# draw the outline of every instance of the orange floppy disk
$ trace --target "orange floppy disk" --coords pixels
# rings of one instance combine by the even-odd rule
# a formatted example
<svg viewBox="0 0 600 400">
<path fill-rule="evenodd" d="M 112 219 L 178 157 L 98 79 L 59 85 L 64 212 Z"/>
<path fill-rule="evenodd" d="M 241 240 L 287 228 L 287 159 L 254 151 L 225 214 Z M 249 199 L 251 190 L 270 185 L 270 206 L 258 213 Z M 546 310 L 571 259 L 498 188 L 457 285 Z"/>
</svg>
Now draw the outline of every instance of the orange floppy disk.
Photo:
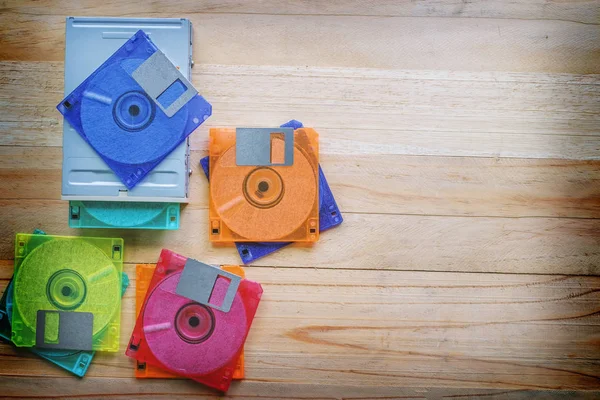
<svg viewBox="0 0 600 400">
<path fill-rule="evenodd" d="M 319 178 L 318 155 L 318 133 L 311 128 L 211 128 L 209 145 L 210 197 L 210 218 L 209 235 L 211 242 L 221 244 L 237 242 L 290 242 L 310 244 L 316 242 L 319 236 Z"/>
</svg>

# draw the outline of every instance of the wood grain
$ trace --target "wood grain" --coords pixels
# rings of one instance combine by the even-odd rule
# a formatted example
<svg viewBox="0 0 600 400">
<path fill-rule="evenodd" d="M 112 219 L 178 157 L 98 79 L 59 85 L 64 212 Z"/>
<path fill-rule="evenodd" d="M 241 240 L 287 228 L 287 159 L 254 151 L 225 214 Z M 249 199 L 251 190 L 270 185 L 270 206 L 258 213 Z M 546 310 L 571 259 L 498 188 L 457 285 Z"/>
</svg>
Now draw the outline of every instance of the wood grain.
<svg viewBox="0 0 600 400">
<path fill-rule="evenodd" d="M 321 163 L 329 183 L 343 210 L 350 213 L 467 216 L 538 217 L 600 218 L 600 161 L 576 161 L 537 159 L 506 159 L 385 155 L 375 156 L 326 155 L 321 157 Z M 27 147 L 0 147 L 0 157 L 4 160 L 0 168 L 0 177 L 4 183 L 0 188 L 0 200 L 29 200 L 60 199 L 62 156 L 60 148 Z M 192 175 L 190 189 L 191 209 L 208 209 L 208 184 L 198 161 L 207 154 L 203 151 L 192 151 L 191 160 Z"/>
<path fill-rule="evenodd" d="M 366 400 L 373 399 L 396 400 L 418 400 L 464 399 L 525 400 L 536 399 L 551 400 L 567 398 L 577 400 L 596 400 L 600 392 L 595 390 L 576 391 L 572 390 L 502 389 L 488 389 L 421 387 L 382 386 L 378 387 L 334 384 L 306 384 L 254 381 L 248 380 L 241 383 L 234 382 L 226 396 L 208 391 L 189 381 L 177 380 L 169 382 L 168 389 L 160 380 L 140 382 L 134 378 L 87 378 L 78 382 L 77 386 L 69 385 L 67 380 L 54 377 L 0 377 L 0 384 L 6 394 L 4 398 L 22 398 L 23 386 L 26 386 L 31 394 L 28 398 L 67 399 L 101 399 L 106 398 L 128 400 L 133 397 L 143 399 L 161 399 L 176 400 L 205 398 L 210 399 L 250 399 L 273 400 L 287 399 L 342 400 Z"/>
<path fill-rule="evenodd" d="M 417 270 L 442 271 L 579 274 L 598 275 L 600 266 L 600 219 L 454 217 L 418 215 L 350 214 L 344 216 L 345 222 L 333 231 L 324 233 L 320 241 L 312 248 L 291 247 L 257 261 L 252 265 L 313 268 Z M 12 259 L 14 251 L 14 232 L 29 232 L 38 227 L 54 234 L 95 236 L 117 236 L 125 239 L 125 257 L 128 262 L 143 263 L 155 263 L 162 247 L 211 263 L 239 264 L 238 252 L 232 247 L 213 247 L 208 243 L 206 223 L 208 211 L 189 205 L 183 209 L 180 230 L 171 232 L 87 229 L 82 231 L 68 228 L 68 208 L 65 202 L 58 200 L 9 201 L 0 201 L 0 217 L 5 223 L 0 229 L 0 259 Z"/>
<path fill-rule="evenodd" d="M 598 20 L 588 23 L 549 19 L 459 18 L 374 16 L 361 14 L 366 7 L 355 7 L 356 14 L 342 15 L 310 15 L 310 21 L 302 14 L 225 13 L 197 12 L 196 3 L 189 2 L 187 14 L 183 8 L 165 9 L 162 3 L 156 3 L 148 11 L 168 17 L 187 16 L 194 24 L 197 37 L 202 39 L 201 46 L 196 42 L 195 53 L 199 63 L 273 65 L 298 65 L 417 69 L 521 71 L 536 71 L 582 73 L 598 73 L 600 55 L 598 37 L 600 30 Z M 52 12 L 42 5 L 33 9 L 10 6 L 0 15 L 0 39 L 3 43 L 0 53 L 0 59 L 59 61 L 63 60 L 65 15 L 112 15 L 139 16 L 139 9 L 123 10 L 121 2 L 85 3 L 77 8 L 65 1 Z M 597 7 L 590 1 L 588 18 L 598 14 Z M 523 7 L 519 14 L 525 15 L 536 7 Z M 472 10 L 485 8 L 484 2 L 478 2 Z"/>
<path fill-rule="evenodd" d="M 380 16 L 412 17 L 487 18 L 557 20 L 597 24 L 599 15 L 597 1 L 589 0 L 566 1 L 558 0 L 534 0 L 508 3 L 493 1 L 475 0 L 464 2 L 459 0 L 439 1 L 422 1 L 416 2 L 407 0 L 368 2 L 356 0 L 344 1 L 316 2 L 297 0 L 282 2 L 275 0 L 264 0 L 255 4 L 230 0 L 208 0 L 200 3 L 192 0 L 183 0 L 176 4 L 153 0 L 145 3 L 145 12 L 149 14 L 169 15 L 174 13 L 187 15 L 198 13 L 265 14 L 283 15 Z M 100 15 L 121 16 L 123 12 L 137 13 L 139 10 L 134 6 L 111 0 L 100 3 L 92 2 L 77 2 L 42 0 L 29 1 L 17 0 L 4 0 L 0 11 L 38 15 L 82 15 L 86 13 Z"/>
<path fill-rule="evenodd" d="M 145 1 L 142 16 L 191 18 L 195 31 L 193 82 L 213 106 L 213 116 L 191 136 L 192 155 L 191 202 L 183 208 L 181 230 L 170 232 L 68 229 L 66 202 L 60 201 L 62 119 L 54 107 L 63 97 L 64 21 L 67 15 L 140 17 L 140 5 L 119 1 L 0 0 L 0 291 L 12 276 L 14 234 L 40 227 L 53 234 L 125 237 L 126 270 L 133 283 L 124 298 L 121 342 L 124 347 L 133 326 L 135 277 L 134 262 L 155 262 L 162 246 L 211 263 L 239 263 L 235 249 L 210 247 L 206 239 L 207 183 L 197 164 L 206 153 L 209 126 L 272 126 L 296 118 L 320 132 L 321 163 L 346 221 L 311 248 L 286 248 L 246 269 L 248 277 L 262 283 L 266 292 L 246 347 L 246 380 L 235 384 L 225 398 L 298 399 L 594 399 L 600 396 L 600 2 L 596 0 L 462 1 L 275 1 L 245 2 L 226 0 Z M 131 361 L 122 354 L 98 354 L 85 379 L 78 380 L 43 360 L 0 343 L 0 398 L 149 398 L 163 399 L 218 398 L 218 394 L 187 380 L 134 380 Z"/>
<path fill-rule="evenodd" d="M 340 386 L 371 386 L 373 390 L 412 385 L 426 388 L 440 383 L 447 387 L 531 389 L 600 389 L 597 335 L 600 322 L 598 306 L 600 278 L 571 276 L 420 272 L 273 268 L 257 267 L 246 270 L 249 278 L 262 282 L 265 292 L 246 349 L 247 381 L 235 386 L 232 395 L 255 395 L 256 385 L 264 381 L 297 385 L 300 394 L 305 386 L 334 383 Z M 66 378 L 65 373 L 30 355 L 15 352 L 11 346 L 1 345 L 0 350 L 0 375 L 30 376 L 32 370 L 40 375 Z M 133 376 L 132 363 L 123 354 L 105 354 L 99 356 L 90 370 L 83 387 L 69 390 L 78 396 L 93 388 L 97 378 L 128 378 Z M 129 289 L 124 298 L 121 346 L 125 346 L 134 321 L 134 291 Z M 175 382 L 170 388 L 176 395 L 178 388 L 203 393 L 201 388 Z M 127 392 L 145 391 L 144 383 L 135 382 Z M 35 383 L 31 389 L 41 394 L 45 388 L 42 383 Z M 126 271 L 130 277 L 135 278 L 134 265 L 128 265 Z"/>
<path fill-rule="evenodd" d="M 245 66 L 201 65 L 193 69 L 193 79 L 213 105 L 215 114 L 192 137 L 192 149 L 207 150 L 207 127 L 239 125 L 251 126 L 278 125 L 294 117 L 316 127 L 321 134 L 321 151 L 325 154 L 394 154 L 539 158 L 600 159 L 600 75 L 566 75 L 499 73 L 462 73 L 384 70 Z M 62 146 L 62 119 L 54 107 L 63 97 L 62 63 L 26 63 L 0 62 L 0 72 L 3 85 L 0 94 L 0 110 L 5 116 L 0 123 L 0 144 L 24 146 Z M 31 102 L 32 92 L 39 96 L 39 101 Z M 257 91 L 260 86 L 270 90 Z"/>
</svg>

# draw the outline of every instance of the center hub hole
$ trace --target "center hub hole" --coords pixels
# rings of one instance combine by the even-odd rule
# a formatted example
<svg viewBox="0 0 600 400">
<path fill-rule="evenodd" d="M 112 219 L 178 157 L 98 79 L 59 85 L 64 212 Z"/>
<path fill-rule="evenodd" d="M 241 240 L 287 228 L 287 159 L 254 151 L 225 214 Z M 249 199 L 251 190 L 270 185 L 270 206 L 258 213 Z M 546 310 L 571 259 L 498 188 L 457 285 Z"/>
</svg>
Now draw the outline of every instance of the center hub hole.
<svg viewBox="0 0 600 400">
<path fill-rule="evenodd" d="M 66 297 L 70 296 L 72 292 L 71 288 L 67 286 L 63 286 L 61 290 L 62 295 Z"/>
<path fill-rule="evenodd" d="M 138 116 L 140 112 L 140 110 L 139 106 L 135 105 L 131 105 L 128 110 L 129 114 L 134 117 Z"/>
<path fill-rule="evenodd" d="M 198 317 L 194 316 L 191 316 L 188 321 L 190 326 L 193 327 L 197 327 L 199 325 L 200 321 Z"/>
<path fill-rule="evenodd" d="M 268 182 L 264 181 L 261 181 L 258 185 L 258 190 L 263 193 L 269 190 L 269 186 Z"/>
</svg>

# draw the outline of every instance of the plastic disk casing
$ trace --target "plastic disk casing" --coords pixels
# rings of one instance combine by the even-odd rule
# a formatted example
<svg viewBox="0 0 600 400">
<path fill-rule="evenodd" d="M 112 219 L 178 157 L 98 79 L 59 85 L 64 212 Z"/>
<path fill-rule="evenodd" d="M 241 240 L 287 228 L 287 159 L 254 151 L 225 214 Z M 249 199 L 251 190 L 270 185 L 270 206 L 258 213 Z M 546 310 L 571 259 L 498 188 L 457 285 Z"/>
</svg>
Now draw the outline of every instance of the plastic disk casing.
<svg viewBox="0 0 600 400">
<path fill-rule="evenodd" d="M 180 203 L 130 202 L 85 201 L 69 201 L 69 227 L 74 228 L 110 228 L 135 229 L 175 230 L 179 228 L 180 216 Z"/>
<path fill-rule="evenodd" d="M 95 353 L 94 351 L 72 350 L 49 350 L 37 349 L 36 347 L 26 348 L 26 349 L 39 356 L 68 371 L 79 377 L 83 377 L 87 371 Z M 12 315 L 13 301 L 13 281 L 12 277 L 0 300 L 0 337 L 6 341 L 11 342 L 11 333 L 12 329 L 10 323 Z M 123 296 L 129 284 L 129 280 L 126 274 L 122 273 L 122 294 Z"/>
<path fill-rule="evenodd" d="M 141 309 L 156 266 L 153 264 L 138 264 L 136 267 L 136 318 L 138 317 Z M 136 378 L 177 378 L 177 375 L 148 364 L 140 362 L 136 360 L 135 371 Z M 244 353 L 242 349 L 233 374 L 233 380 L 240 380 L 244 379 Z M 224 265 L 220 267 L 226 271 L 230 272 L 244 278 L 246 274 L 241 266 L 232 266 Z"/>
<path fill-rule="evenodd" d="M 319 164 L 319 206 L 320 210 L 319 223 L 319 231 L 323 232 L 339 225 L 343 222 L 343 218 L 321 166 Z M 245 242 L 241 243 L 237 242 L 236 247 L 243 263 L 247 264 L 272 253 L 292 243 L 289 242 Z M 209 178 L 209 156 L 200 159 L 200 165 L 207 178 Z M 282 127 L 291 127 L 295 129 L 303 127 L 302 122 L 296 120 L 292 120 L 280 126 Z"/>
<path fill-rule="evenodd" d="M 94 351 L 70 350 L 44 350 L 33 347 L 26 349 L 37 355 L 80 377 L 84 376 L 94 356 Z M 0 337 L 10 342 L 11 331 L 10 318 L 12 314 L 12 295 L 13 285 L 11 279 L 0 301 Z"/>
<path fill-rule="evenodd" d="M 58 104 L 57 108 L 71 125 L 100 156 L 122 181 L 128 189 L 132 189 L 141 180 L 212 114 L 210 105 L 157 47 L 143 31 L 139 30 L 132 37 L 70 94 Z"/>
<path fill-rule="evenodd" d="M 209 146 L 210 193 L 209 236 L 211 242 L 218 244 L 232 244 L 236 242 L 290 242 L 310 244 L 316 242 L 319 236 L 319 183 L 318 160 L 318 133 L 311 128 L 211 128 Z"/>
<path fill-rule="evenodd" d="M 125 354 L 144 363 L 183 377 L 187 377 L 224 392 L 229 388 L 241 352 L 262 295 L 262 287 L 258 284 L 216 267 L 210 266 L 163 249 L 158 261 Z"/>
<path fill-rule="evenodd" d="M 117 352 L 119 347 L 123 257 L 123 240 L 118 238 L 96 238 L 17 234 L 15 246 L 15 270 L 13 279 L 12 342 L 19 347 L 34 347 L 46 350 L 95 350 Z"/>
</svg>

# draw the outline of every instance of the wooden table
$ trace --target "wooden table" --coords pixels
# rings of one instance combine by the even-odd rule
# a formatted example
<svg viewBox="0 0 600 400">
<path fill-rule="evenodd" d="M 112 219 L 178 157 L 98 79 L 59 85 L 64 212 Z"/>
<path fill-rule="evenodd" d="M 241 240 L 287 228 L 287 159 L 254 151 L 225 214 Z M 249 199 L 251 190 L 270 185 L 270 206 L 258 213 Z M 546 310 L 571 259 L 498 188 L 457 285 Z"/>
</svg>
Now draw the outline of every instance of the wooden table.
<svg viewBox="0 0 600 400">
<path fill-rule="evenodd" d="M 67 227 L 67 203 L 60 200 L 62 119 L 54 106 L 63 98 L 64 16 L 188 17 L 195 26 L 193 82 L 213 105 L 215 114 L 192 137 L 192 202 L 183 209 L 180 231 L 92 231 L 87 234 L 121 236 L 126 240 L 126 270 L 133 282 L 123 302 L 122 350 L 127 342 L 134 322 L 135 263 L 154 263 L 162 247 L 211 263 L 239 263 L 235 249 L 211 247 L 207 239 L 207 185 L 197 162 L 206 155 L 208 126 L 274 126 L 294 118 L 320 131 L 322 165 L 345 218 L 344 225 L 327 233 L 313 249 L 288 248 L 247 267 L 247 276 L 262 283 L 265 293 L 246 348 L 246 380 L 231 387 L 231 398 L 318 399 L 565 398 L 567 393 L 546 390 L 575 390 L 567 394 L 589 399 L 600 395 L 600 7 L 599 1 L 530 0 L 526 2 L 466 1 L 307 2 L 267 0 L 255 3 L 226 0 L 151 2 L 144 6 L 111 0 L 85 2 L 4 0 L 0 4 L 0 284 L 3 288 L 12 274 L 14 234 L 39 227 L 53 234 L 78 235 L 84 233 Z M 33 355 L 0 345 L 0 397 L 94 398 L 99 397 L 184 399 L 218 394 L 187 380 L 134 380 L 131 360 L 121 354 L 99 355 L 81 381 Z"/>
</svg>

